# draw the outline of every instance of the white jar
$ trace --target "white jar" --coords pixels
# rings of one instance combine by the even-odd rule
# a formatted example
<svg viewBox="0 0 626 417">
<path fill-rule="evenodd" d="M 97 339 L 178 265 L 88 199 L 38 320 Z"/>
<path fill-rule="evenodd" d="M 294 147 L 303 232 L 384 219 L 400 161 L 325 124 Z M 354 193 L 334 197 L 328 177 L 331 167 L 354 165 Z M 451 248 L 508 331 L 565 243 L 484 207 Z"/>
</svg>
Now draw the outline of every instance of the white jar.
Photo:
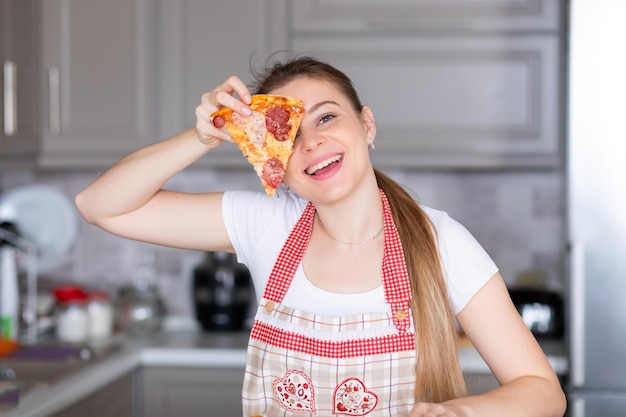
<svg viewBox="0 0 626 417">
<path fill-rule="evenodd" d="M 108 294 L 104 292 L 97 291 L 90 294 L 90 298 L 88 306 L 88 312 L 89 324 L 88 335 L 90 339 L 103 339 L 111 336 L 113 327 L 114 313 Z"/>
<path fill-rule="evenodd" d="M 56 313 L 56 336 L 60 341 L 69 342 L 83 342 L 87 340 L 88 336 L 89 320 L 87 308 L 88 297 L 86 293 L 80 289 L 75 287 L 65 287 L 55 290 L 55 296 L 57 300 Z"/>
</svg>

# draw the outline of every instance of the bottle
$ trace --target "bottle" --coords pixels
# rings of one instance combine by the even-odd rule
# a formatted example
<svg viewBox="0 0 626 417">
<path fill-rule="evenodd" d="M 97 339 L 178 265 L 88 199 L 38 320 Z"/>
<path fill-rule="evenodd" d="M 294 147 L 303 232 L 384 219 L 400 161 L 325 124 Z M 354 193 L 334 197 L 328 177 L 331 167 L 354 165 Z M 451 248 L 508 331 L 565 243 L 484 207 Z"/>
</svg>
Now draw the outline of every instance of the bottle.
<svg viewBox="0 0 626 417">
<path fill-rule="evenodd" d="M 17 340 L 19 332 L 18 325 L 19 297 L 16 249 L 11 245 L 0 240 L 0 316 L 1 338 L 11 340 Z"/>
<path fill-rule="evenodd" d="M 109 294 L 103 291 L 94 291 L 89 294 L 89 300 L 87 308 L 88 314 L 89 327 L 88 331 L 90 339 L 95 340 L 104 339 L 112 335 L 114 315 L 112 304 L 111 305 Z"/>
<path fill-rule="evenodd" d="M 71 343 L 83 342 L 88 339 L 89 323 L 89 319 L 87 307 L 88 301 L 88 295 L 81 287 L 68 286 L 66 287 L 59 287 L 54 290 L 54 294 L 57 301 L 56 310 L 56 335 L 58 340 Z"/>
<path fill-rule="evenodd" d="M 251 278 L 249 271 L 244 265 L 238 263 L 234 254 L 223 252 L 207 252 L 204 261 L 195 268 L 193 274 L 193 295 L 196 318 L 204 330 L 233 331 L 244 329 L 247 320 L 253 293 Z"/>
</svg>

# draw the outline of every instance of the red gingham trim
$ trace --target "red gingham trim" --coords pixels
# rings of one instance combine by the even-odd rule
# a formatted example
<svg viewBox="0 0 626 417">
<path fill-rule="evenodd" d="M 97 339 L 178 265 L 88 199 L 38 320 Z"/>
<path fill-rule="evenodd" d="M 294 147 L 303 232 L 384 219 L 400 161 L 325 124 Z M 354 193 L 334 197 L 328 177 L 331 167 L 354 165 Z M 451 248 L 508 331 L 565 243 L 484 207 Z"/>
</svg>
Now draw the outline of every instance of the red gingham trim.
<svg viewBox="0 0 626 417">
<path fill-rule="evenodd" d="M 286 240 L 276 261 L 265 288 L 263 297 L 274 302 L 280 303 L 284 297 L 294 276 L 298 266 L 303 256 L 311 236 L 312 228 L 312 224 L 315 212 L 314 206 L 309 202 L 306 207 L 304 212 Z"/>
<path fill-rule="evenodd" d="M 408 305 L 411 298 L 411 289 L 402 246 L 401 241 L 393 220 L 388 200 L 384 192 L 380 190 L 381 197 L 383 204 L 383 208 L 385 228 L 385 248 L 382 267 L 382 274 L 386 301 L 391 306 L 394 317 L 394 323 L 399 330 L 406 331 L 410 325 L 410 321 L 408 317 Z M 402 311 L 405 313 L 404 317 L 399 317 L 395 312 Z"/>
<path fill-rule="evenodd" d="M 364 356 L 415 350 L 415 335 L 407 332 L 387 336 L 336 342 L 321 340 L 288 332 L 278 328 L 257 321 L 253 327 L 250 338 L 269 345 L 307 354 L 338 359 Z"/>
<path fill-rule="evenodd" d="M 379 189 L 383 205 L 385 236 L 382 272 L 386 301 L 391 307 L 394 318 L 394 323 L 400 331 L 406 331 L 410 325 L 408 317 L 408 304 L 411 297 L 410 284 L 400 237 L 394 224 L 388 200 L 384 192 Z M 305 251 L 310 239 L 315 211 L 314 206 L 309 202 L 300 218 L 289 235 L 275 263 L 265 288 L 263 297 L 277 303 L 281 302 L 287 291 Z M 404 312 L 404 316 L 397 315 L 398 310 Z"/>
</svg>

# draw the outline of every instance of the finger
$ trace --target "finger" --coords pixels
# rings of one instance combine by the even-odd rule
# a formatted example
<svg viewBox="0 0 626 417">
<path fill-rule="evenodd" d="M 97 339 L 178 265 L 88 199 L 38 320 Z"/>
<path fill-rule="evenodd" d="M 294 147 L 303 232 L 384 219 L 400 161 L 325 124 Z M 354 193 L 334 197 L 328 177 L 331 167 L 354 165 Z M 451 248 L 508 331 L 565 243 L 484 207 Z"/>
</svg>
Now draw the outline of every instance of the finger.
<svg viewBox="0 0 626 417">
<path fill-rule="evenodd" d="M 248 88 L 242 80 L 236 76 L 231 76 L 221 85 L 215 90 L 221 91 L 225 91 L 230 94 L 235 93 L 239 96 L 241 101 L 245 104 L 251 104 L 251 95 Z"/>
<path fill-rule="evenodd" d="M 229 94 L 224 91 L 217 91 L 214 95 L 215 102 L 216 102 L 219 108 L 224 107 L 228 107 L 244 116 L 247 116 L 251 114 L 251 109 L 248 105 L 244 103 L 230 94 Z"/>
</svg>

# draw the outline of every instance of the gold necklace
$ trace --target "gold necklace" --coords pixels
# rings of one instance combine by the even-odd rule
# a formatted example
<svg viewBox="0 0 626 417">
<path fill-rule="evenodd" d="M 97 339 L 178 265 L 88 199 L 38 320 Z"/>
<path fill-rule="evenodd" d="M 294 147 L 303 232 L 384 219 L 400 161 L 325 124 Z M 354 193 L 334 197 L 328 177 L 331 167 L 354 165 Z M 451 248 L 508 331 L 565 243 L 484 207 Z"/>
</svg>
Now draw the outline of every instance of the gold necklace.
<svg viewBox="0 0 626 417">
<path fill-rule="evenodd" d="M 346 245 L 361 245 L 370 243 L 380 236 L 384 229 L 384 221 L 382 227 L 378 230 L 376 234 L 366 240 L 358 242 L 346 242 L 338 239 L 331 235 L 325 227 L 319 217 L 317 217 L 319 223 L 321 227 L 321 228 L 326 235 L 333 240 Z"/>
</svg>

